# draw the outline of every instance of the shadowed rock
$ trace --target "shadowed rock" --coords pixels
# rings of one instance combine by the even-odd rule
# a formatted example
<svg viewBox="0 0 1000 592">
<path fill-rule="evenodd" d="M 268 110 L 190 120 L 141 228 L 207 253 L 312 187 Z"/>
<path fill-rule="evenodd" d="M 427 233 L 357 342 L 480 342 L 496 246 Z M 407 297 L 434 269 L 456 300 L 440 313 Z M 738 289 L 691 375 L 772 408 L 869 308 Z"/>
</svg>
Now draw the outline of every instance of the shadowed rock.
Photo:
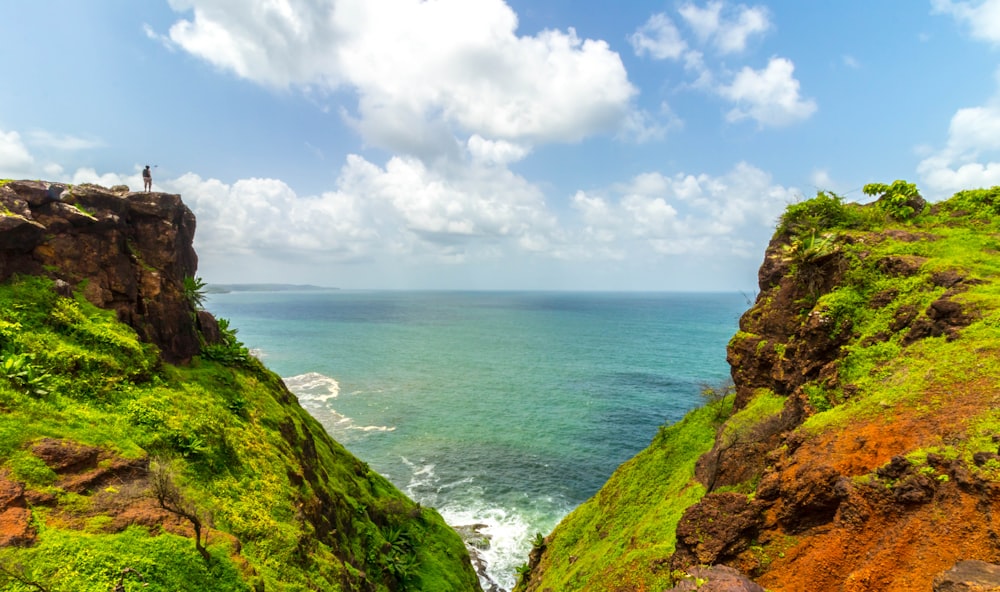
<svg viewBox="0 0 1000 592">
<path fill-rule="evenodd" d="M 192 307 L 184 295 L 184 277 L 194 277 L 197 267 L 197 257 L 192 246 L 195 229 L 195 217 L 178 195 L 159 193 L 118 193 L 95 185 L 72 186 L 38 181 L 12 181 L 0 187 L 0 282 L 18 274 L 45 276 L 82 290 L 85 297 L 96 306 L 116 311 L 119 319 L 133 327 L 143 340 L 158 345 L 166 361 L 177 363 L 189 360 L 200 348 Z"/>
</svg>

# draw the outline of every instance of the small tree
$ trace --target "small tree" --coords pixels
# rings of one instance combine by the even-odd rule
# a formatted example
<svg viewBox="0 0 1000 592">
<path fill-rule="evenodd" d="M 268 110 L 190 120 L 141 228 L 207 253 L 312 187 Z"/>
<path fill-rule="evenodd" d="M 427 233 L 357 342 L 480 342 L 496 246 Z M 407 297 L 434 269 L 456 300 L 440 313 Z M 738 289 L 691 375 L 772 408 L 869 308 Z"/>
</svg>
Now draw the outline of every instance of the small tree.
<svg viewBox="0 0 1000 592">
<path fill-rule="evenodd" d="M 725 420 L 731 412 L 732 408 L 732 401 L 725 401 L 729 395 L 735 394 L 735 386 L 732 380 L 727 378 L 717 384 L 703 383 L 699 383 L 699 393 L 705 404 L 708 407 L 714 408 L 716 414 L 715 417 L 717 421 Z"/>
<path fill-rule="evenodd" d="M 211 556 L 202 542 L 202 519 L 195 504 L 186 498 L 174 481 L 174 473 L 165 462 L 152 462 L 150 468 L 150 482 L 153 493 L 161 508 L 191 522 L 195 535 L 195 545 L 198 552 L 206 562 L 211 562 Z"/>
</svg>

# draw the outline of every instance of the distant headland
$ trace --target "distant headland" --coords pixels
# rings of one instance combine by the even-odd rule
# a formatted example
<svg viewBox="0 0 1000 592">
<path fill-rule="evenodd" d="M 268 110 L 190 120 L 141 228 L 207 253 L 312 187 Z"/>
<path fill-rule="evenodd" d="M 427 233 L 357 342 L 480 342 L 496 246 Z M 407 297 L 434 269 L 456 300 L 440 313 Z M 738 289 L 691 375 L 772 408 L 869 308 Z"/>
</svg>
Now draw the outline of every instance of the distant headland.
<svg viewBox="0 0 1000 592">
<path fill-rule="evenodd" d="M 328 291 L 339 290 L 339 288 L 333 287 L 327 287 L 304 284 L 257 283 L 237 284 L 208 284 L 205 289 L 205 294 L 220 294 L 234 292 L 278 292 L 301 291 Z"/>
</svg>

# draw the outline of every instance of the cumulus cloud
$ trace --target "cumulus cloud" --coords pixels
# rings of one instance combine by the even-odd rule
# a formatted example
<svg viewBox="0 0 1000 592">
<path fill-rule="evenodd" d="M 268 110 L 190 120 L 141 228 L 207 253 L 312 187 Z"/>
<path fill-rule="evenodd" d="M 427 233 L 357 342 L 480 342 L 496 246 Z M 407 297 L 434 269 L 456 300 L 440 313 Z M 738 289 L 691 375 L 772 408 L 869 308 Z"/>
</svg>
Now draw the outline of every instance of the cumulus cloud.
<svg viewBox="0 0 1000 592">
<path fill-rule="evenodd" d="M 951 118 L 945 145 L 937 151 L 931 150 L 919 164 L 917 170 L 927 193 L 932 197 L 944 198 L 959 190 L 1000 185 L 1000 91 L 984 105 L 959 109 Z M 960 22 L 969 26 L 973 37 L 994 44 L 1000 44 L 1000 0 L 987 0 L 977 3 L 948 0 L 932 0 L 934 12 L 951 15 Z M 995 75 L 1000 83 L 1000 70 Z"/>
<path fill-rule="evenodd" d="M 933 12 L 951 15 L 962 24 L 969 28 L 973 37 L 1000 46 L 1000 0 L 984 0 L 977 3 L 965 1 L 943 0 L 932 0 Z"/>
<path fill-rule="evenodd" d="M 736 107 L 727 113 L 727 120 L 734 121 L 750 118 L 765 126 L 784 126 L 804 120 L 811 116 L 817 109 L 816 101 L 800 96 L 800 82 L 794 78 L 794 64 L 786 58 L 775 57 L 771 59 L 766 67 L 759 71 L 746 66 L 738 72 L 731 83 L 720 87 L 719 92 L 722 96 L 736 103 Z"/>
<path fill-rule="evenodd" d="M 35 163 L 34 159 L 23 142 L 19 133 L 15 131 L 7 132 L 0 130 L 0 177 L 7 178 L 26 178 L 32 170 Z"/>
<path fill-rule="evenodd" d="M 726 54 L 742 52 L 751 36 L 764 34 L 772 27 L 767 9 L 759 6 L 749 7 L 742 4 L 731 8 L 720 1 L 712 1 L 702 8 L 692 3 L 687 3 L 681 6 L 678 11 L 687 24 L 691 28 L 702 43 L 710 43 L 719 53 Z"/>
<path fill-rule="evenodd" d="M 597 243 L 601 252 L 616 252 L 623 258 L 628 254 L 641 257 L 643 252 L 652 252 L 662 256 L 682 254 L 704 256 L 722 254 L 753 257 L 770 232 L 777 217 L 798 195 L 797 189 L 774 185 L 769 174 L 746 163 L 739 163 L 727 174 L 720 176 L 681 174 L 667 176 L 657 172 L 644 173 L 611 189 L 606 196 L 579 191 L 574 195 L 572 203 L 580 218 L 583 236 Z M 616 245 L 617 249 L 609 250 L 607 245 Z"/>
<path fill-rule="evenodd" d="M 651 16 L 646 23 L 630 36 L 629 40 L 633 47 L 636 54 L 640 56 L 647 55 L 654 59 L 678 59 L 684 54 L 688 47 L 672 20 L 665 13 L 656 13 Z"/>
<path fill-rule="evenodd" d="M 288 185 L 277 179 L 246 179 L 230 184 L 189 174 L 163 184 L 167 190 L 182 193 L 199 218 L 198 248 L 213 252 L 246 254 L 252 252 L 297 253 L 310 258 L 341 262 L 364 260 L 386 256 L 453 262 L 487 257 L 498 245 L 515 250 L 544 249 L 556 224 L 539 190 L 502 167 L 480 162 L 453 170 L 434 169 L 413 157 L 393 157 L 382 167 L 356 155 L 350 155 L 343 166 L 334 189 L 315 196 L 298 196 Z"/>
<path fill-rule="evenodd" d="M 240 77 L 275 88 L 299 87 L 324 92 L 344 88 L 357 92 L 357 111 L 349 116 L 366 141 L 400 153 L 426 155 L 455 149 L 451 138 L 478 135 L 488 139 L 521 143 L 574 142 L 593 134 L 613 131 L 628 117 L 636 88 L 630 83 L 620 58 L 604 41 L 579 38 L 574 30 L 544 30 L 533 36 L 517 36 L 517 15 L 501 0 L 379 0 L 287 0 L 283 1 L 247 0 L 236 11 L 231 0 L 171 0 L 174 9 L 194 13 L 171 26 L 169 37 L 178 47 Z"/>
<path fill-rule="evenodd" d="M 995 161 L 1000 157 L 1000 101 L 995 101 L 990 105 L 959 109 L 952 118 L 949 126 L 948 137 L 945 147 L 922 160 L 918 166 L 917 171 L 928 190 L 937 197 L 944 197 L 963 189 L 1000 185 L 1000 162 Z"/>
<path fill-rule="evenodd" d="M 253 178 L 227 182 L 190 173 L 174 178 L 157 179 L 153 189 L 181 194 L 199 219 L 195 245 L 204 264 L 217 273 L 234 275 L 233 265 L 263 269 L 268 265 L 318 270 L 325 266 L 346 265 L 356 269 L 481 270 L 502 261 L 569 264 L 643 265 L 671 261 L 686 265 L 691 261 L 758 256 L 779 214 L 798 192 L 773 183 L 768 173 L 742 162 L 725 175 L 644 173 L 607 188 L 575 192 L 566 210 L 552 206 L 538 187 L 509 170 L 505 164 L 523 155 L 523 149 L 514 144 L 474 137 L 467 146 L 463 162 L 443 158 L 430 165 L 415 157 L 396 156 L 378 164 L 356 154 L 347 157 L 332 188 L 315 195 L 301 195 L 281 179 Z M 141 187 L 140 168 L 113 174 L 82 167 L 52 180 Z M 0 133 L 0 158 L 16 147 L 27 178 L 37 177 L 42 167 L 20 143 L 17 132 Z"/>
<path fill-rule="evenodd" d="M 714 54 L 728 55 L 744 51 L 751 37 L 766 34 L 772 27 L 768 10 L 761 6 L 732 5 L 716 0 L 701 6 L 689 2 L 680 6 L 678 14 L 693 34 L 694 40 L 687 41 L 667 14 L 655 13 L 629 37 L 636 55 L 662 60 L 668 59 L 680 61 L 691 80 L 681 87 L 711 93 L 737 104 L 727 114 L 727 120 L 734 122 L 750 118 L 765 126 L 784 126 L 807 119 L 817 109 L 815 101 L 801 96 L 792 61 L 786 58 L 773 57 L 764 69 L 758 71 L 746 66 L 732 76 L 716 56 L 713 64 L 708 63 L 702 49 L 715 50 L 707 52 L 710 60 Z M 845 64 L 856 66 L 857 62 L 851 58 L 845 58 Z"/>
</svg>

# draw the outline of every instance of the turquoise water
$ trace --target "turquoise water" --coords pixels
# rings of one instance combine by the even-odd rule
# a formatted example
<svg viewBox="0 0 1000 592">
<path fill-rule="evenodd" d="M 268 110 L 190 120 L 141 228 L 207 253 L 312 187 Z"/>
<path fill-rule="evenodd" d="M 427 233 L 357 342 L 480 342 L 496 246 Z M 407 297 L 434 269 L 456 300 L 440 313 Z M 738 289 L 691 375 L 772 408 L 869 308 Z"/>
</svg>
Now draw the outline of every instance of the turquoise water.
<svg viewBox="0 0 1000 592">
<path fill-rule="evenodd" d="M 485 524 L 493 543 L 486 555 L 490 576 L 507 590 L 513 585 L 515 567 L 524 562 L 535 532 L 548 533 L 565 514 L 595 493 L 618 465 L 646 447 L 661 424 L 676 421 L 699 402 L 699 384 L 717 384 L 729 376 L 724 349 L 748 303 L 740 294 L 397 292 L 326 291 L 322 292 L 239 292 L 211 295 L 206 307 L 238 328 L 240 340 L 259 354 L 338 441 L 422 504 L 435 506 L 452 525 Z"/>
</svg>

